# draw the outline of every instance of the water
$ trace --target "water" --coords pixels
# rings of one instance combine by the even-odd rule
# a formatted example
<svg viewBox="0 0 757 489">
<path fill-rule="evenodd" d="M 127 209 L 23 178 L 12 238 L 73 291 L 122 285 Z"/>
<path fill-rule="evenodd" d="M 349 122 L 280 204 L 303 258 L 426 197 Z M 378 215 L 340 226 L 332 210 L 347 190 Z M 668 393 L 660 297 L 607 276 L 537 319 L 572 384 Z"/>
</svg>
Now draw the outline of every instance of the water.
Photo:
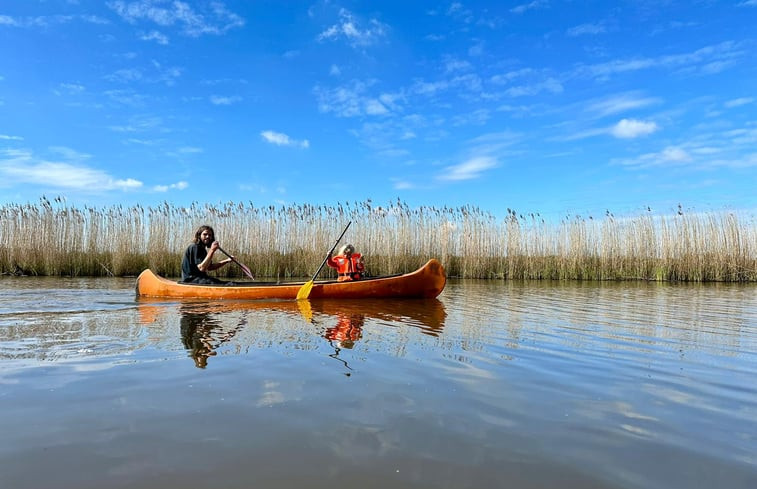
<svg viewBox="0 0 757 489">
<path fill-rule="evenodd" d="M 131 279 L 73 279 L 4 277 L 0 285 L 0 488 L 313 488 L 350 487 L 373 488 L 757 488 L 757 286 L 672 284 L 451 281 L 437 301 L 279 302 L 249 303 L 135 299 Z"/>
</svg>

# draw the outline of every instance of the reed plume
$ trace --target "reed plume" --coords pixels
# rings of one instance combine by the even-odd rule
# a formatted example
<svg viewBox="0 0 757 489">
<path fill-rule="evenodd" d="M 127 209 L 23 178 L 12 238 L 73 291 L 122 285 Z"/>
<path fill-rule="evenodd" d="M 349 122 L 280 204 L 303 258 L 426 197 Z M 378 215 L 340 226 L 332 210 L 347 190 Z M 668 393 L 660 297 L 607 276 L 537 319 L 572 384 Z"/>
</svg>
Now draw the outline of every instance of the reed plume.
<svg viewBox="0 0 757 489">
<path fill-rule="evenodd" d="M 311 276 L 347 222 L 354 221 L 343 241 L 352 243 L 366 258 L 368 275 L 386 275 L 413 271 L 433 256 L 443 262 L 449 276 L 468 278 L 757 282 L 757 227 L 752 216 L 730 212 L 692 213 L 679 208 L 671 213 L 656 215 L 649 209 L 636 216 L 619 218 L 608 212 L 600 218 L 569 215 L 555 223 L 533 213 L 524 215 L 510 208 L 502 219 L 473 206 L 411 208 L 399 199 L 380 206 L 370 200 L 325 206 L 307 204 L 257 207 L 251 202 L 203 203 L 179 206 L 165 202 L 152 207 L 115 205 L 103 208 L 69 206 L 60 196 L 51 201 L 44 197 L 36 204 L 7 204 L 0 207 L 0 273 L 13 274 L 84 276 L 132 276 L 149 267 L 163 276 L 178 277 L 181 257 L 199 225 L 211 224 L 224 248 L 252 269 L 256 276 L 282 279 Z M 218 272 L 224 277 L 242 277 L 240 270 L 231 264 Z M 323 269 L 321 278 L 333 277 L 333 270 Z"/>
</svg>

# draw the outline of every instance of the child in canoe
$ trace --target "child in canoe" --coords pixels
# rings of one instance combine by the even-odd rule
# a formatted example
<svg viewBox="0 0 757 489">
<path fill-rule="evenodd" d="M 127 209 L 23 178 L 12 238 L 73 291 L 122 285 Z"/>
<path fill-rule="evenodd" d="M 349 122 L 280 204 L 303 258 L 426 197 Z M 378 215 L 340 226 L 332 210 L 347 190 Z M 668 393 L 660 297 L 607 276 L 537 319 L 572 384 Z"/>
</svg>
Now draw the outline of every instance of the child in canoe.
<svg viewBox="0 0 757 489">
<path fill-rule="evenodd" d="M 338 274 L 338 281 L 346 281 L 359 280 L 364 277 L 365 269 L 364 261 L 361 253 L 355 253 L 354 245 L 347 244 L 342 246 L 336 256 L 329 255 L 327 261 L 327 265 L 337 270 Z"/>
</svg>

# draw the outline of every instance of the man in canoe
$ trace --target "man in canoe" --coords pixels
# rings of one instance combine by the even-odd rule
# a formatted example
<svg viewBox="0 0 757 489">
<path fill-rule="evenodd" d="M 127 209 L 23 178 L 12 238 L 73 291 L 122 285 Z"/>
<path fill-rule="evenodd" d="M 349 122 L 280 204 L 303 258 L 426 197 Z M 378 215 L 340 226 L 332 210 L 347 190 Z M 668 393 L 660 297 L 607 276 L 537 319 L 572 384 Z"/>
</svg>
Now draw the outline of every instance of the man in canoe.
<svg viewBox="0 0 757 489">
<path fill-rule="evenodd" d="M 355 253 L 353 245 L 346 244 L 341 247 L 337 256 L 329 255 L 327 261 L 328 266 L 337 269 L 338 275 L 338 281 L 346 281 L 359 280 L 364 276 L 365 268 L 363 257 L 360 253 Z"/>
<path fill-rule="evenodd" d="M 194 242 L 189 245 L 184 254 L 181 268 L 182 272 L 181 283 L 204 284 L 224 284 L 231 285 L 231 283 L 209 276 L 207 272 L 219 269 L 233 261 L 233 256 L 213 264 L 213 257 L 216 251 L 220 248 L 220 244 L 215 240 L 214 231 L 212 227 L 205 225 L 199 227 L 195 234 Z"/>
</svg>

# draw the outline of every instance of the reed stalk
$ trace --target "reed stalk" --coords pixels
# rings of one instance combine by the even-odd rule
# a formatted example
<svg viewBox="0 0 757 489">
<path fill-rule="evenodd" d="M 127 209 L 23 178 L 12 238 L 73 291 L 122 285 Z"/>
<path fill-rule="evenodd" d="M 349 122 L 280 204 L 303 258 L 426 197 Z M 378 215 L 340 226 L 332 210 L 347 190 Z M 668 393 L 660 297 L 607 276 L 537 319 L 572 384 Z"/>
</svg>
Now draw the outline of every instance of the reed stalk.
<svg viewBox="0 0 757 489">
<path fill-rule="evenodd" d="M 283 279 L 311 276 L 347 222 L 354 221 L 343 241 L 352 243 L 366 258 L 368 275 L 386 275 L 413 271 L 431 257 L 439 258 L 450 276 L 466 278 L 753 282 L 757 280 L 757 227 L 753 216 L 732 212 L 684 213 L 682 207 L 672 213 L 656 215 L 650 211 L 620 219 L 608 212 L 603 218 L 567 216 L 558 222 L 549 222 L 537 214 L 522 215 L 510 209 L 502 220 L 471 205 L 455 208 L 422 206 L 416 209 L 399 200 L 376 206 L 371 200 L 326 206 L 300 205 L 258 207 L 251 203 L 194 204 L 184 207 L 165 202 L 153 207 L 115 205 L 102 208 L 69 206 L 61 197 L 51 201 L 44 197 L 37 203 L 0 205 L 0 273 L 69 276 L 132 276 L 149 267 L 163 276 L 179 277 L 181 257 L 199 225 L 211 224 L 224 248 L 252 269 L 256 276 Z M 231 264 L 217 272 L 221 277 L 242 277 L 241 270 Z M 320 278 L 334 277 L 333 269 L 323 268 Z"/>
</svg>

